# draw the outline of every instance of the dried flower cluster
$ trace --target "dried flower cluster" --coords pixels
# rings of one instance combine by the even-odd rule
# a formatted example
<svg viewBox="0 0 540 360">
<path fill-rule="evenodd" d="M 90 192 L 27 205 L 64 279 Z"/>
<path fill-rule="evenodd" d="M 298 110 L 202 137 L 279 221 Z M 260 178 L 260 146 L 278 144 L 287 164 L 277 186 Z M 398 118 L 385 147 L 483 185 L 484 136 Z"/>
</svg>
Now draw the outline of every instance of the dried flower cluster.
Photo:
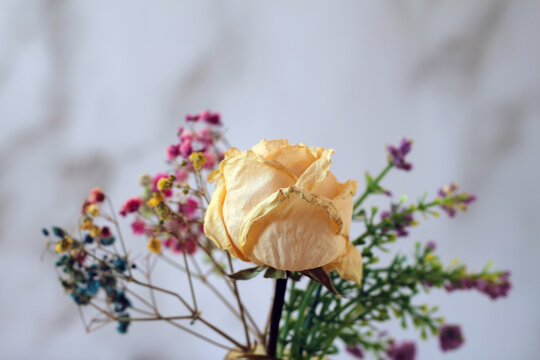
<svg viewBox="0 0 540 360">
<path fill-rule="evenodd" d="M 397 241 L 405 241 L 421 219 L 438 218 L 440 208 L 451 217 L 466 209 L 477 197 L 460 191 L 455 183 L 442 187 L 434 198 L 421 197 L 417 202 L 407 203 L 406 197 L 390 199 L 387 208 L 365 207 L 364 200 L 378 193 L 392 198 L 392 193 L 380 184 L 392 169 L 411 171 L 412 165 L 407 158 L 412 149 L 412 141 L 404 138 L 398 146 L 387 146 L 387 165 L 377 176 L 366 175 L 364 190 L 355 201 L 356 181 L 338 182 L 329 169 L 332 150 L 290 144 L 285 140 L 262 141 L 252 149 L 244 152 L 228 146 L 223 136 L 221 115 L 210 111 L 186 116 L 186 126 L 179 128 L 175 142 L 166 148 L 167 170 L 154 174 L 140 176 L 141 194 L 127 199 L 116 213 L 108 196 L 99 188 L 93 189 L 83 203 L 79 223 L 71 232 L 57 226 L 43 230 L 51 251 L 57 254 L 56 267 L 62 287 L 78 306 L 87 332 L 115 322 L 117 331 L 124 334 L 133 322 L 162 321 L 227 351 L 226 359 L 324 359 L 339 351 L 336 340 L 340 339 L 351 356 L 362 360 L 371 353 L 378 359 L 413 360 L 419 355 L 415 342 L 397 340 L 378 326 L 392 320 L 417 328 L 422 338 L 438 335 L 441 351 L 457 350 L 465 341 L 461 326 L 447 323 L 439 314 L 437 307 L 416 303 L 416 295 L 440 288 L 449 292 L 474 289 L 494 300 L 508 295 L 511 285 L 509 271 L 492 271 L 490 263 L 479 272 L 470 272 L 458 259 L 444 265 L 433 241 L 416 244 L 411 255 L 395 253 L 390 263 L 382 265 L 377 253 L 391 251 L 390 246 Z M 264 278 L 274 279 L 275 291 L 268 323 L 261 327 L 250 314 L 242 300 L 236 281 L 253 279 L 264 270 Z M 244 330 L 243 339 L 238 339 L 213 324 L 196 300 L 198 287 L 205 287 L 214 293 L 216 302 L 238 319 Z M 153 270 L 162 264 L 183 272 L 189 291 L 185 294 L 158 286 Z M 146 252 L 140 253 L 129 252 L 119 227 L 117 215 L 129 219 L 133 236 L 146 242 Z M 165 316 L 160 309 L 160 295 L 178 300 L 184 313 Z M 357 236 L 350 234 L 351 221 L 361 222 L 365 230 Z M 236 258 L 256 265 L 235 271 L 233 262 Z M 218 184 L 212 197 L 207 190 L 206 176 Z M 219 292 L 214 284 L 222 280 L 228 292 Z M 198 331 L 198 325 L 208 329 L 216 336 L 208 336 Z"/>
</svg>

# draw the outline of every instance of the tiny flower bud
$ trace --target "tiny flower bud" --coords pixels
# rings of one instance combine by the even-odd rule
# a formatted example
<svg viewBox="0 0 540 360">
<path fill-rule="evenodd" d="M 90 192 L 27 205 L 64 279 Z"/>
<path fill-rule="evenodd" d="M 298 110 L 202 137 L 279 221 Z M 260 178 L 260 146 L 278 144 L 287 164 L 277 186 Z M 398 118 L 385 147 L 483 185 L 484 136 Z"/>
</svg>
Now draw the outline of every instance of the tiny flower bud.
<svg viewBox="0 0 540 360">
<path fill-rule="evenodd" d="M 64 237 L 56 244 L 55 249 L 57 253 L 62 253 L 71 249 L 73 245 L 73 239 L 69 237 Z"/>
<path fill-rule="evenodd" d="M 189 156 L 189 160 L 193 163 L 193 168 L 194 166 L 195 170 L 200 170 L 204 165 L 206 161 L 206 158 L 204 154 L 199 152 L 194 152 Z"/>
<path fill-rule="evenodd" d="M 86 210 L 87 214 L 88 214 L 94 218 L 99 216 L 100 212 L 99 206 L 96 204 L 92 204 L 88 206 Z"/>
<path fill-rule="evenodd" d="M 147 246 L 150 252 L 157 254 L 159 254 L 161 251 L 161 241 L 156 237 L 151 237 L 148 242 Z"/>
<path fill-rule="evenodd" d="M 139 183 L 143 186 L 148 187 L 152 185 L 152 177 L 148 174 L 141 174 L 139 178 Z"/>
</svg>

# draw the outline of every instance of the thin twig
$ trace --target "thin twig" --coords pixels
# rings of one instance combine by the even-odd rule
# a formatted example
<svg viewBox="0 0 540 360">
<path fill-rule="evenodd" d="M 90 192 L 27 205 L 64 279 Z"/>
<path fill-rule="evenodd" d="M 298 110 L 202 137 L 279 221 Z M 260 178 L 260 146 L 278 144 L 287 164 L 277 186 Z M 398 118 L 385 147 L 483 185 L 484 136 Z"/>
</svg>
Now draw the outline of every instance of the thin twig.
<svg viewBox="0 0 540 360">
<path fill-rule="evenodd" d="M 127 259 L 128 255 L 123 237 L 119 225 L 112 202 L 107 194 L 106 198 L 112 213 L 113 218 L 113 222 L 117 231 L 121 244 L 124 255 Z M 131 275 L 132 275 L 130 266 L 128 266 L 128 271 L 131 277 Z"/>
<path fill-rule="evenodd" d="M 234 293 L 237 300 L 238 305 L 241 317 L 241 319 L 244 329 L 246 339 L 248 348 L 251 348 L 251 340 L 250 340 L 248 328 L 244 313 L 244 307 L 241 300 L 239 293 L 237 284 L 236 280 L 232 280 L 233 285 L 234 289 Z M 228 261 L 231 273 L 234 273 L 234 270 L 230 254 L 227 252 Z"/>
<path fill-rule="evenodd" d="M 197 303 L 194 289 L 193 284 L 191 272 L 189 266 L 189 264 L 187 260 L 187 254 L 186 256 L 185 246 L 183 246 L 182 252 L 186 271 L 190 288 L 193 304 L 195 312 L 198 312 L 198 307 Z"/>
</svg>

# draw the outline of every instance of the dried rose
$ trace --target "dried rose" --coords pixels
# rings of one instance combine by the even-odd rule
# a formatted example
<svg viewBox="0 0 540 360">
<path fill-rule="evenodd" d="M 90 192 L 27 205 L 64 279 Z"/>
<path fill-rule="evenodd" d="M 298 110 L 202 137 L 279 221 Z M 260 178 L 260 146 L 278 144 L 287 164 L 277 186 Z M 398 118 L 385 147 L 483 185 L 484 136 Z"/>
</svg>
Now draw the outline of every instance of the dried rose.
<svg viewBox="0 0 540 360">
<path fill-rule="evenodd" d="M 349 235 L 353 205 L 352 198 L 356 192 L 357 182 L 350 180 L 340 184 L 330 170 L 332 150 L 310 147 L 303 144 L 291 145 L 286 139 L 263 140 L 251 149 L 243 152 L 235 148 L 228 149 L 218 169 L 209 175 L 208 180 L 218 182 L 205 216 L 204 233 L 219 246 L 242 260 L 283 270 L 300 271 L 322 267 L 327 271 L 337 270 L 342 278 L 360 283 L 362 278 L 362 255 L 349 241 Z"/>
</svg>

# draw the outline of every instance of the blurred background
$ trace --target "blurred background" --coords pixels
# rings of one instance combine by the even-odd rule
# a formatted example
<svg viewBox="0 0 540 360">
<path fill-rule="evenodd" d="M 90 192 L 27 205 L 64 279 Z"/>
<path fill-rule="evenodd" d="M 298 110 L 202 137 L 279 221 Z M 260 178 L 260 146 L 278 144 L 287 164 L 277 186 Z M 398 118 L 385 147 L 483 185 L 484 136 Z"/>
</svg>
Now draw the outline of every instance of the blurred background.
<svg viewBox="0 0 540 360">
<path fill-rule="evenodd" d="M 451 220 L 446 217 L 424 221 L 395 246 L 409 252 L 414 241 L 436 240 L 442 259 L 448 262 L 456 257 L 478 270 L 490 259 L 498 268 L 511 270 L 514 287 L 509 298 L 493 302 L 478 293 L 464 292 L 448 295 L 437 291 L 421 300 L 439 305 L 448 322 L 462 324 L 467 342 L 460 350 L 442 355 L 435 340 L 419 342 L 417 359 L 537 359 L 540 348 L 539 269 L 540 235 L 540 139 L 540 4 L 532 2 L 488 1 L 423 1 L 404 2 L 238 1 L 145 2 L 133 1 L 0 1 L 0 359 L 222 359 L 224 352 L 164 324 L 133 324 L 127 336 L 118 335 L 113 325 L 86 336 L 75 306 L 59 287 L 51 255 L 40 259 L 45 244 L 39 230 L 54 223 L 67 228 L 74 226 L 82 201 L 92 187 L 100 185 L 117 206 L 139 190 L 136 177 L 143 172 L 155 173 L 164 167 L 164 148 L 175 141 L 175 134 L 186 113 L 195 113 L 207 108 L 221 112 L 231 144 L 243 150 L 265 138 L 281 138 L 335 149 L 333 169 L 339 180 L 359 179 L 362 188 L 364 171 L 377 172 L 385 165 L 384 144 L 396 143 L 404 136 L 414 138 L 412 173 L 392 172 L 384 183 L 397 196 L 405 194 L 413 201 L 427 189 L 432 196 L 441 185 L 454 181 L 479 198 L 469 211 Z M 240 288 L 260 323 L 266 319 L 272 283 L 261 279 Z M 162 282 L 187 292 L 187 285 L 165 274 Z M 418 339 L 416 332 L 395 332 L 399 339 Z M 201 299 L 203 309 L 212 307 L 212 297 Z M 224 314 L 216 313 L 222 323 L 233 321 Z M 139 246 L 140 239 L 129 239 L 129 247 Z M 346 353 L 334 359 L 351 359 Z M 128 221 L 121 225 L 129 233 Z"/>
</svg>

